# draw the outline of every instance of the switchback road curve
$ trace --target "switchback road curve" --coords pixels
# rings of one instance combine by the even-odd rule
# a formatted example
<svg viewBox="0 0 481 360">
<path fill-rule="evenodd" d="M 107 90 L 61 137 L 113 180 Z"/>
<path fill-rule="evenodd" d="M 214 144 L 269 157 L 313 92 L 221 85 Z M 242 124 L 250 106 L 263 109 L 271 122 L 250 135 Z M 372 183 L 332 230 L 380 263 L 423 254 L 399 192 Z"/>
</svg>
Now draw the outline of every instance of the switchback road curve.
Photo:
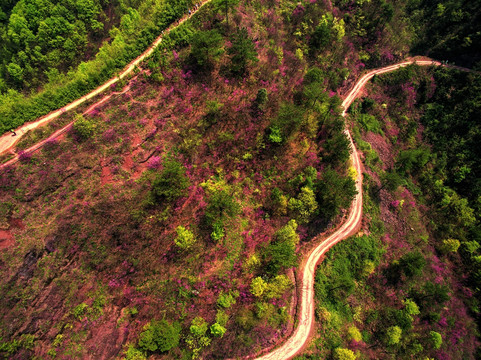
<svg viewBox="0 0 481 360">
<path fill-rule="evenodd" d="M 257 358 L 257 360 L 279 360 L 290 359 L 300 352 L 305 346 L 313 328 L 315 311 L 314 308 L 314 288 L 315 270 L 322 257 L 329 249 L 342 240 L 357 232 L 361 224 L 362 214 L 362 171 L 360 158 L 352 139 L 349 130 L 345 130 L 351 144 L 351 162 L 357 173 L 356 184 L 357 194 L 354 199 L 347 218 L 338 230 L 320 242 L 318 246 L 312 250 L 302 270 L 301 286 L 298 290 L 298 312 L 297 327 L 285 343 L 271 352 Z M 415 63 L 422 66 L 441 65 L 440 62 L 429 60 L 411 60 L 371 71 L 362 76 L 345 98 L 342 104 L 343 111 L 342 116 L 346 116 L 347 110 L 357 96 L 358 96 L 365 85 L 373 76 L 393 71 L 411 64 Z"/>
</svg>

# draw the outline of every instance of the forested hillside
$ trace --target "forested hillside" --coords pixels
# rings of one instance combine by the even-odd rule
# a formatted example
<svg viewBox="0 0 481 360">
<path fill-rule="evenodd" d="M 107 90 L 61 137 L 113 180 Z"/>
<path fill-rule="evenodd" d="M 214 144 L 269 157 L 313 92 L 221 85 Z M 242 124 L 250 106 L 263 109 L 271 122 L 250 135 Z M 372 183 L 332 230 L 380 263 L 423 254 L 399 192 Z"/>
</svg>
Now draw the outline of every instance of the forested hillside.
<svg viewBox="0 0 481 360">
<path fill-rule="evenodd" d="M 396 359 L 426 358 L 445 359 L 476 359 L 480 356 L 478 335 L 480 290 L 479 279 L 479 155 L 479 133 L 480 75 L 444 69 L 408 67 L 376 78 L 366 91 L 366 96 L 355 103 L 350 110 L 350 117 L 356 133 L 356 142 L 364 153 L 366 169 L 365 178 L 365 207 L 367 222 L 363 235 L 349 239 L 333 248 L 320 267 L 316 276 L 317 317 L 320 323 L 318 335 L 305 356 L 297 359 L 326 358 L 331 354 L 345 354 L 347 359 L 361 358 Z"/>
<path fill-rule="evenodd" d="M 78 98 L 107 80 L 148 47 L 157 36 L 173 22 L 186 14 L 193 1 L 186 0 L 128 1 L 109 2 L 97 0 L 49 1 L 21 0 L 2 4 L 0 15 L 1 62 L 0 67 L 0 134 L 58 108 Z"/>
<path fill-rule="evenodd" d="M 188 20 L 165 34 L 161 43 L 131 76 L 112 87 L 116 95 L 94 106 L 62 115 L 59 120 L 28 134 L 15 147 L 20 161 L 0 169 L 0 356 L 15 359 L 35 358 L 50 359 L 227 359 L 268 352 L 291 334 L 296 324 L 296 306 L 302 285 L 297 270 L 319 234 L 332 232 L 340 226 L 355 194 L 356 171 L 350 162 L 350 146 L 340 100 L 367 69 L 392 64 L 414 54 L 438 51 L 444 56 L 466 48 L 465 65 L 477 63 L 476 29 L 448 16 L 459 10 L 460 3 L 443 3 L 442 19 L 453 26 L 438 27 L 430 3 L 370 1 L 210 0 Z M 480 144 L 479 114 L 481 82 L 479 74 L 413 67 L 375 77 L 362 98 L 352 105 L 346 122 L 364 159 L 364 219 L 359 233 L 332 248 L 316 273 L 316 327 L 310 344 L 297 359 L 475 359 L 479 354 L 479 278 Z M 0 67 L 0 133 L 72 100 L 100 84 L 147 47 L 156 36 L 195 5 L 190 1 L 21 0 L 1 3 L 0 25 L 2 60 Z M 25 149 L 72 121 L 71 127 L 32 153 Z M 460 18 L 476 24 L 477 4 L 468 5 Z M 451 44 L 460 36 L 472 39 L 466 47 Z M 446 31 L 455 36 L 439 40 Z"/>
</svg>

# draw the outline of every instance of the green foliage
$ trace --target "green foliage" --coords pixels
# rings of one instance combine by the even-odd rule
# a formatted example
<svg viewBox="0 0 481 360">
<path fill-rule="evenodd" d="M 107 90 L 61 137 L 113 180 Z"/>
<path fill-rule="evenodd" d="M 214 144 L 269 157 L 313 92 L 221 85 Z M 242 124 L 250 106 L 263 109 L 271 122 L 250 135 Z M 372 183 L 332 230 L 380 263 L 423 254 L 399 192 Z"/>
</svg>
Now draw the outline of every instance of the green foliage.
<svg viewBox="0 0 481 360">
<path fill-rule="evenodd" d="M 300 224 L 304 224 L 309 222 L 311 218 L 315 215 L 318 206 L 315 195 L 312 189 L 308 187 L 303 187 L 300 193 L 297 198 L 293 198 L 289 199 L 288 206 L 289 210 Z"/>
<path fill-rule="evenodd" d="M 187 250 L 191 248 L 196 242 L 196 239 L 193 233 L 189 230 L 182 226 L 179 226 L 176 228 L 177 236 L 174 240 L 174 242 L 179 248 L 183 250 Z"/>
<path fill-rule="evenodd" d="M 348 338 L 357 342 L 361 342 L 362 341 L 362 337 L 361 333 L 358 328 L 354 326 L 350 326 L 348 329 Z"/>
<path fill-rule="evenodd" d="M 276 238 L 276 240 L 268 245 L 263 252 L 263 259 L 265 264 L 265 269 L 268 274 L 273 275 L 278 274 L 281 269 L 292 267 L 296 265 L 297 259 L 295 252 L 296 248 L 296 240 L 298 243 L 298 236 L 294 233 L 298 225 L 294 222 L 289 222 L 284 228 L 280 230 L 280 238 Z"/>
<path fill-rule="evenodd" d="M 457 252 L 461 244 L 459 240 L 450 238 L 452 239 L 447 239 L 443 240 L 443 242 L 441 248 L 443 252 L 448 253 L 453 253 Z"/>
<path fill-rule="evenodd" d="M 211 236 L 214 241 L 217 242 L 224 237 L 224 223 L 227 219 L 236 215 L 240 212 L 240 206 L 231 194 L 231 190 L 229 186 L 221 185 L 219 187 L 215 187 L 210 190 L 210 195 L 207 201 L 207 206 L 205 212 L 205 217 L 207 225 L 211 227 L 213 231 L 212 230 Z"/>
<path fill-rule="evenodd" d="M 255 103 L 259 106 L 260 106 L 266 103 L 268 99 L 268 94 L 266 89 L 264 88 L 260 88 L 262 89 L 259 89 L 256 96 Z"/>
<path fill-rule="evenodd" d="M 226 328 L 216 322 L 212 325 L 211 325 L 210 329 L 211 333 L 213 336 L 222 338 L 226 331 Z"/>
<path fill-rule="evenodd" d="M 221 220 L 217 220 L 212 226 L 213 231 L 211 233 L 211 237 L 213 241 L 217 243 L 218 242 L 222 239 L 224 238 L 225 234 L 223 222 Z"/>
<path fill-rule="evenodd" d="M 335 170 L 327 169 L 322 175 L 322 179 L 316 184 L 316 190 L 319 207 L 319 211 L 324 218 L 330 219 L 338 215 L 341 208 L 349 208 L 354 197 L 357 193 L 355 186 L 355 182 L 350 176 L 340 176 Z"/>
<path fill-rule="evenodd" d="M 78 305 L 72 310 L 72 315 L 78 320 L 82 319 L 83 318 L 88 307 L 89 306 L 85 303 L 82 303 Z"/>
<path fill-rule="evenodd" d="M 430 331 L 429 336 L 430 334 L 430 340 L 434 349 L 437 350 L 441 347 L 443 341 L 442 340 L 442 335 L 435 331 Z"/>
<path fill-rule="evenodd" d="M 254 45 L 253 41 L 249 38 L 247 30 L 244 27 L 233 32 L 230 38 L 232 45 L 227 51 L 231 61 L 230 70 L 234 76 L 241 77 L 245 75 L 250 65 L 251 64 L 258 61 L 257 56 L 257 52 Z"/>
<path fill-rule="evenodd" d="M 192 321 L 189 329 L 191 334 L 187 336 L 186 341 L 187 346 L 192 350 L 192 358 L 194 359 L 198 357 L 202 349 L 210 345 L 211 340 L 206 334 L 209 327 L 207 322 L 201 317 L 197 315 Z M 221 329 L 217 329 L 218 332 Z"/>
<path fill-rule="evenodd" d="M 153 199 L 152 204 L 162 200 L 172 201 L 186 194 L 186 189 L 191 185 L 186 175 L 186 171 L 183 165 L 175 160 L 169 159 L 164 162 L 164 167 L 161 173 L 157 175 L 153 182 L 151 192 L 151 196 Z"/>
<path fill-rule="evenodd" d="M 339 313 L 347 316 L 351 316 L 351 312 L 350 307 L 346 304 L 346 300 L 355 288 L 357 283 L 364 279 L 364 270 L 366 261 L 371 261 L 376 267 L 379 262 L 382 252 L 379 240 L 373 235 L 370 236 L 352 237 L 335 245 L 333 249 L 326 254 L 326 257 L 317 270 L 314 284 L 316 301 L 324 306 L 328 313 Z"/>
<path fill-rule="evenodd" d="M 14 339 L 8 342 L 3 342 L 0 336 L 0 352 L 7 356 L 11 356 L 15 354 L 19 349 L 25 349 L 29 350 L 33 349 L 35 340 L 35 336 L 31 334 L 22 334 L 18 339 Z"/>
<path fill-rule="evenodd" d="M 382 176 L 381 178 L 382 182 L 382 187 L 384 187 L 391 192 L 394 191 L 400 186 L 404 183 L 404 180 L 397 172 L 393 171 L 386 171 Z"/>
<path fill-rule="evenodd" d="M 385 337 L 385 341 L 386 345 L 391 346 L 399 344 L 400 340 L 401 340 L 402 330 L 399 326 L 390 326 L 386 331 Z"/>
<path fill-rule="evenodd" d="M 229 292 L 227 293 L 221 292 L 217 300 L 217 305 L 218 305 L 223 308 L 229 308 L 233 305 L 236 304 L 236 294 L 238 297 L 238 292 Z"/>
<path fill-rule="evenodd" d="M 290 279 L 285 275 L 278 275 L 270 282 L 269 282 L 264 292 L 264 296 L 268 299 L 276 298 L 280 298 L 287 290 L 291 288 L 293 284 L 292 283 Z"/>
<path fill-rule="evenodd" d="M 74 0 L 66 2 L 55 0 L 35 1 L 19 0 L 8 20 L 8 24 L 4 26 L 0 19 L 0 33 L 2 52 L 5 56 L 0 65 L 0 134 L 59 108 L 78 98 L 108 79 L 149 46 L 156 36 L 184 13 L 191 1 L 180 1 L 166 0 L 147 6 L 145 1 L 135 2 L 136 10 L 123 3 L 111 3 L 99 0 Z M 161 43 L 160 47 L 176 44 L 177 39 Z M 107 18 L 105 10 L 117 15 L 103 23 Z M 108 36 L 111 41 L 105 42 L 98 50 L 97 45 Z M 116 25 L 120 18 L 120 28 L 114 27 L 108 32 L 107 26 Z M 40 92 L 29 94 L 29 90 L 41 88 Z M 92 58 L 87 62 L 83 62 L 87 54 Z M 182 24 L 183 29 L 188 27 Z M 23 91 L 23 95 L 17 91 Z"/>
<path fill-rule="evenodd" d="M 125 360 L 145 360 L 147 359 L 143 353 L 143 352 L 138 349 L 131 344 L 130 344 L 124 354 L 125 356 Z"/>
<path fill-rule="evenodd" d="M 207 331 L 208 327 L 208 323 L 201 316 L 197 316 L 192 320 L 191 325 L 189 329 L 191 334 L 197 337 L 199 337 L 205 335 Z"/>
<path fill-rule="evenodd" d="M 216 322 L 222 326 L 225 327 L 229 319 L 229 317 L 225 312 L 224 310 L 218 310 L 216 316 Z"/>
<path fill-rule="evenodd" d="M 424 148 L 418 148 L 414 149 L 404 150 L 399 153 L 396 165 L 398 170 L 405 173 L 411 173 L 416 172 L 422 169 L 426 165 L 430 158 L 430 153 L 428 149 Z"/>
<path fill-rule="evenodd" d="M 208 31 L 199 31 L 195 32 L 191 39 L 191 48 L 189 60 L 192 65 L 199 71 L 208 71 L 212 70 L 223 51 L 221 46 L 222 40 L 222 36 L 215 30 L 210 30 Z"/>
<path fill-rule="evenodd" d="M 175 322 L 171 324 L 164 319 L 157 321 L 153 321 L 144 327 L 144 331 L 140 334 L 138 347 L 143 350 L 150 352 L 166 352 L 173 348 L 178 346 L 180 337 L 181 328 L 179 323 Z"/>
<path fill-rule="evenodd" d="M 87 139 L 93 136 L 95 132 L 96 125 L 93 120 L 87 119 L 82 116 L 81 114 L 77 115 L 75 121 L 73 125 L 73 128 L 76 134 L 82 139 Z"/>
<path fill-rule="evenodd" d="M 300 240 L 299 236 L 296 232 L 298 226 L 295 220 L 291 219 L 288 223 L 277 231 L 276 230 L 275 237 L 276 241 L 282 242 L 286 242 L 294 246 L 298 244 Z"/>
<path fill-rule="evenodd" d="M 408 315 L 413 316 L 421 314 L 418 306 L 414 301 L 410 299 L 407 299 L 403 301 L 404 306 L 405 306 L 404 310 Z"/>
<path fill-rule="evenodd" d="M 273 143 L 278 144 L 282 144 L 286 142 L 292 134 L 298 130 L 303 121 L 303 117 L 304 111 L 300 108 L 290 103 L 282 104 L 277 117 L 271 121 L 269 140 Z"/>
<path fill-rule="evenodd" d="M 268 138 L 271 143 L 275 144 L 279 144 L 283 143 L 284 140 L 281 133 L 281 129 L 278 126 L 274 125 L 269 128 L 270 132 Z"/>
<path fill-rule="evenodd" d="M 253 295 L 257 297 L 261 297 L 264 293 L 268 286 L 267 282 L 263 279 L 261 277 L 257 277 L 252 280 L 250 287 L 250 290 Z"/>
<path fill-rule="evenodd" d="M 357 357 L 353 351 L 349 349 L 343 348 L 336 348 L 334 351 L 334 359 L 337 360 L 355 360 Z"/>
<path fill-rule="evenodd" d="M 394 261 L 386 270 L 385 274 L 388 280 L 391 284 L 395 284 L 400 281 L 403 274 L 407 279 L 420 275 L 426 263 L 424 257 L 421 253 L 417 251 L 413 251 L 406 254 L 401 257 L 398 261 Z"/>
<path fill-rule="evenodd" d="M 357 118 L 357 120 L 361 126 L 365 131 L 371 132 L 379 134 L 383 134 L 383 133 L 380 122 L 373 116 L 368 114 L 359 114 Z"/>
</svg>

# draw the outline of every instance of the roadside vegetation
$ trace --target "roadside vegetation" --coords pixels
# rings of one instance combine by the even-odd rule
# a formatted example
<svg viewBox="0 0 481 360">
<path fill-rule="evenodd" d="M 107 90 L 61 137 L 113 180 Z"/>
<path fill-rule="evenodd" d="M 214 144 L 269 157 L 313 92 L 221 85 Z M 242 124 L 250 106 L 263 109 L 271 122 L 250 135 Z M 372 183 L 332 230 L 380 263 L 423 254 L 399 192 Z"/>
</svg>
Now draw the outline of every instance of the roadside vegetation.
<svg viewBox="0 0 481 360">
<path fill-rule="evenodd" d="M 92 90 L 113 76 L 129 62 L 142 53 L 163 30 L 187 13 L 194 3 L 188 0 L 174 1 L 131 1 L 109 2 L 98 0 L 79 0 L 64 2 L 56 0 L 42 1 L 19 0 L 3 2 L 0 9 L 0 34 L 2 59 L 0 65 L 0 134 L 62 107 Z"/>
<path fill-rule="evenodd" d="M 169 32 L 130 84 L 130 89 L 86 113 L 63 114 L 61 121 L 76 120 L 70 131 L 33 153 L 19 150 L 20 162 L 0 170 L 0 223 L 4 240 L 0 254 L 0 355 L 16 358 L 119 358 L 224 359 L 254 354 L 281 341 L 295 326 L 293 302 L 296 286 L 294 272 L 313 236 L 336 227 L 355 194 L 340 96 L 366 68 L 393 63 L 409 54 L 410 28 L 402 8 L 382 0 L 343 2 L 254 0 L 249 2 L 212 0 L 188 21 Z M 401 92 L 388 103 L 375 97 L 353 105 L 352 118 L 360 124 L 354 137 L 364 153 L 367 167 L 365 206 L 368 217 L 362 234 L 336 246 L 316 275 L 317 304 L 316 315 L 323 327 L 306 356 L 351 360 L 359 356 L 386 358 L 473 356 L 477 342 L 474 324 L 463 301 L 474 311 L 477 305 L 463 283 L 456 283 L 452 265 L 472 238 L 457 226 L 436 229 L 425 214 L 430 203 L 420 195 L 423 184 L 421 174 L 430 168 L 434 148 L 424 147 L 418 134 L 416 103 L 431 100 L 438 89 L 429 82 L 409 83 L 421 75 L 412 66 L 385 88 Z M 142 2 L 119 2 L 120 24 L 108 33 L 116 36 L 99 50 L 96 59 L 70 73 L 60 61 L 54 69 L 66 82 L 26 99 L 18 92 L 45 82 L 43 75 L 15 84 L 2 72 L 6 87 L 0 111 L 7 127 L 75 98 L 108 77 L 146 47 L 153 38 L 193 4 L 185 2 L 162 2 L 152 9 Z M 469 197 L 444 178 L 441 187 L 450 187 L 446 201 L 472 225 L 476 194 Z M 380 152 L 370 137 L 388 138 L 390 151 Z M 90 17 L 100 23 L 105 7 L 93 1 L 99 13 Z M 377 110 L 400 124 L 389 127 Z M 441 245 L 433 244 L 439 230 L 444 232 Z M 454 170 L 468 180 L 472 170 Z M 394 110 L 405 107 L 406 120 Z M 86 60 L 94 55 L 81 51 Z M 8 61 L 17 60 L 13 50 Z M 5 15 L 17 11 L 12 5 Z M 392 152 L 396 159 L 383 158 Z"/>
<path fill-rule="evenodd" d="M 359 148 L 363 151 L 365 166 L 365 212 L 369 223 L 362 229 L 362 233 L 335 246 L 329 253 L 316 274 L 316 314 L 320 324 L 318 334 L 306 356 L 297 357 L 301 359 L 335 357 L 345 359 L 396 358 L 476 359 L 479 354 L 479 334 L 475 324 L 479 321 L 479 290 L 476 260 L 479 248 L 478 189 L 476 182 L 479 177 L 477 146 L 472 143 L 480 131 L 475 116 L 479 101 L 480 75 L 451 70 L 411 67 L 377 77 L 367 87 L 366 96 L 353 104 L 349 114 Z M 342 356 L 337 353 L 346 350 Z"/>
</svg>

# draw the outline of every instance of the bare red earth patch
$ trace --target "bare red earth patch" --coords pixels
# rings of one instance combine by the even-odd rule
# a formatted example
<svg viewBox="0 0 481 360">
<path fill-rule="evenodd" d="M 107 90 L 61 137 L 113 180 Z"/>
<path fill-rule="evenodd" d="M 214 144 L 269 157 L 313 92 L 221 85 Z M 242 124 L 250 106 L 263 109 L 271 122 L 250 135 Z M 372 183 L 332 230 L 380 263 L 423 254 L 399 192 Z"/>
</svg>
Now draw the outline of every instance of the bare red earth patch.
<svg viewBox="0 0 481 360">
<path fill-rule="evenodd" d="M 10 230 L 0 230 L 0 250 L 3 249 L 7 248 L 13 245 L 14 245 L 15 241 L 14 237 L 11 233 Z"/>
</svg>

